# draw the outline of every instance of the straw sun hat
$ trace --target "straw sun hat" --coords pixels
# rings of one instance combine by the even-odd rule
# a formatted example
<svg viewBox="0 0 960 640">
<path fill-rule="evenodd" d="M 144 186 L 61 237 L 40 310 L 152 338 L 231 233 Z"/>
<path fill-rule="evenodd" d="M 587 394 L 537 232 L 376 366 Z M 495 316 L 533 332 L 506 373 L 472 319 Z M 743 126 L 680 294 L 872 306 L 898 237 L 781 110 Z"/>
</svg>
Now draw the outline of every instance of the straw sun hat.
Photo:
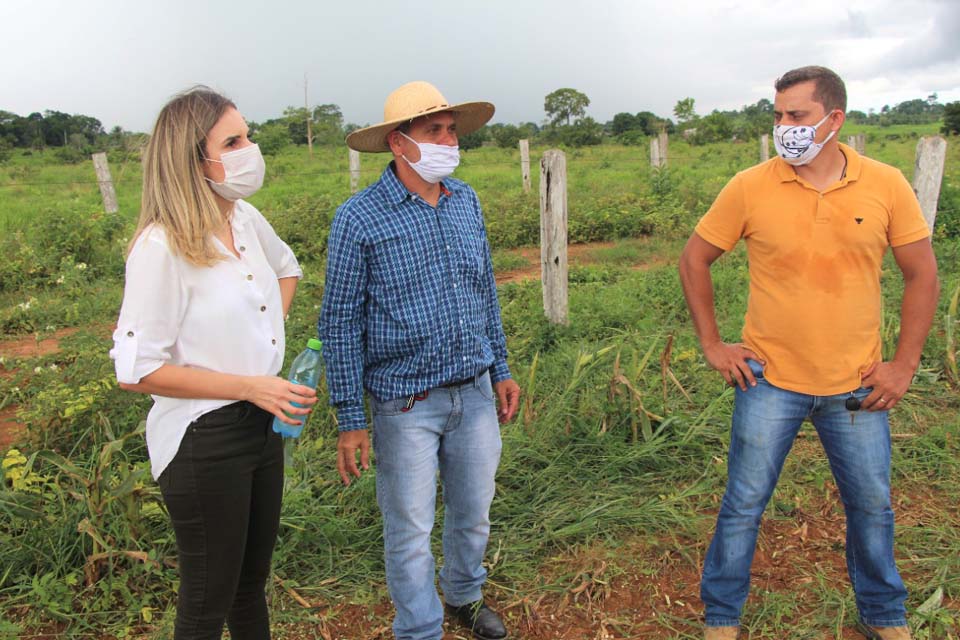
<svg viewBox="0 0 960 640">
<path fill-rule="evenodd" d="M 488 102 L 469 102 L 451 105 L 435 86 L 425 81 L 415 81 L 404 85 L 394 91 L 388 96 L 384 106 L 384 122 L 351 132 L 346 138 L 346 144 L 352 149 L 362 152 L 386 152 L 390 150 L 386 139 L 387 135 L 401 124 L 426 115 L 447 111 L 455 113 L 458 135 L 466 135 L 479 129 L 494 115 L 495 106 Z"/>
</svg>

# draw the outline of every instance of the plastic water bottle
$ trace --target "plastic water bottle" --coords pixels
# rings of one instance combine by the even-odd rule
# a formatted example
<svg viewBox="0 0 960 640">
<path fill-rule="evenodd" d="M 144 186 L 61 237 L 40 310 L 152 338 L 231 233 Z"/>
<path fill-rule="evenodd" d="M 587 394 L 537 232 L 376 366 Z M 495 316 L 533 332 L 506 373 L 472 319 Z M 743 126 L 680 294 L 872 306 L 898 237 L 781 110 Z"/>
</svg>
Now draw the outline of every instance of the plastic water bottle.
<svg viewBox="0 0 960 640">
<path fill-rule="evenodd" d="M 322 344 L 320 340 L 312 338 L 308 340 L 307 348 L 295 358 L 289 370 L 288 381 L 316 389 L 323 370 L 323 362 L 321 352 Z M 275 417 L 272 424 L 273 431 L 283 435 L 286 453 L 285 457 L 289 463 L 293 440 L 299 437 L 306 422 L 308 416 L 287 414 L 289 418 L 302 421 L 297 425 L 293 425 L 282 422 L 279 418 Z M 293 406 L 298 407 L 306 406 L 299 403 L 293 402 Z"/>
</svg>

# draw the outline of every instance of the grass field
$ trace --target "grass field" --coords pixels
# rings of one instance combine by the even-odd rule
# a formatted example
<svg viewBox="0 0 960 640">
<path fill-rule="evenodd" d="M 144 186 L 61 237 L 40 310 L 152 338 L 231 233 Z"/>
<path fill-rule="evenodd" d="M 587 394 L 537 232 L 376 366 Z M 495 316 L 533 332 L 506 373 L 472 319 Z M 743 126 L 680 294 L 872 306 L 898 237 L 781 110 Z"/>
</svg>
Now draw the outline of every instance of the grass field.
<svg viewBox="0 0 960 640">
<path fill-rule="evenodd" d="M 504 449 L 492 515 L 488 595 L 505 611 L 515 638 L 698 638 L 700 633 L 699 570 L 724 484 L 732 393 L 704 363 L 688 320 L 674 263 L 692 226 L 728 178 L 757 161 L 756 142 L 695 147 L 671 140 L 668 170 L 650 170 L 647 147 L 606 146 L 568 151 L 571 242 L 605 242 L 584 250 L 570 272 L 570 326 L 558 327 L 545 322 L 538 279 L 512 279 L 499 289 L 512 369 L 524 392 L 521 414 L 503 429 Z M 59 165 L 44 158 L 18 156 L 0 167 L 0 318 L 6 338 L 0 345 L 0 418 L 26 426 L 3 458 L 0 497 L 0 637 L 170 637 L 176 581 L 172 532 L 147 466 L 141 425 L 150 401 L 117 390 L 107 352 L 121 296 L 123 257 L 140 198 L 137 161 L 110 160 L 122 209 L 118 216 L 103 215 L 91 164 Z M 960 402 L 956 367 L 957 297 L 960 290 L 960 144 L 951 138 L 935 243 L 944 287 L 938 314 L 911 392 L 892 414 L 898 560 L 911 594 L 907 604 L 917 638 L 960 638 Z M 390 611 L 384 584 L 380 525 L 372 473 L 343 489 L 334 468 L 335 431 L 329 409 L 318 409 L 297 449 L 287 486 L 270 596 L 277 638 L 389 638 Z M 743 621 L 750 638 L 852 638 L 856 612 L 843 565 L 843 513 L 826 460 L 811 428 L 805 427 L 768 509 L 755 562 L 752 592 Z M 324 148 L 310 158 L 299 148 L 268 159 L 268 182 L 252 200 L 296 250 L 306 273 L 287 323 L 289 359 L 312 334 L 322 294 L 326 233 L 336 207 L 349 194 L 346 151 Z M 522 269 L 527 261 L 514 249 L 538 244 L 538 180 L 529 195 L 521 190 L 518 151 L 485 148 L 465 153 L 457 176 L 470 182 L 481 196 L 498 271 Z M 746 303 L 747 275 L 744 252 L 738 249 L 717 263 L 714 272 L 720 327 L 725 338 L 736 340 Z M 867 154 L 913 173 L 918 128 L 867 128 Z M 900 279 L 889 255 L 884 274 L 884 353 L 892 354 L 898 331 Z M 362 184 L 376 180 L 387 157 L 363 156 Z"/>
</svg>

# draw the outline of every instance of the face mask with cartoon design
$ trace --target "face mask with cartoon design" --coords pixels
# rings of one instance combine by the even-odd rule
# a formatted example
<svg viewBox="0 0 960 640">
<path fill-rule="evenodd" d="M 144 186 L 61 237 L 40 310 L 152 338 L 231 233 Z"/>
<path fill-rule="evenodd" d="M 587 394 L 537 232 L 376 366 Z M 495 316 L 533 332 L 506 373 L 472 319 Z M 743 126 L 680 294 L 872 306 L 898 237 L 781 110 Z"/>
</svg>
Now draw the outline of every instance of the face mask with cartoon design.
<svg viewBox="0 0 960 640">
<path fill-rule="evenodd" d="M 773 129 L 773 136 L 776 153 L 786 162 L 794 166 L 800 166 L 808 164 L 819 154 L 823 147 L 834 135 L 837 131 L 831 131 L 821 144 L 814 142 L 817 129 L 832 115 L 833 110 L 825 115 L 823 119 L 814 125 L 775 125 Z"/>
</svg>

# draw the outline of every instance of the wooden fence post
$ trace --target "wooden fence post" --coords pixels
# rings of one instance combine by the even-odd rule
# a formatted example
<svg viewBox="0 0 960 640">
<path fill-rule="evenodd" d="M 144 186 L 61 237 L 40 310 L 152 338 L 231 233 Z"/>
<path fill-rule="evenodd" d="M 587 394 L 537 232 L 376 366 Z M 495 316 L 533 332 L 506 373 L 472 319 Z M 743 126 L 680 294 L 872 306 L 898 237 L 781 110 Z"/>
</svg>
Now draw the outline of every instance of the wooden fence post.
<svg viewBox="0 0 960 640">
<path fill-rule="evenodd" d="M 519 145 L 521 160 L 521 168 L 523 189 L 525 193 L 529 193 L 531 187 L 530 170 L 529 147 L 528 139 L 519 139 Z"/>
<path fill-rule="evenodd" d="M 109 214 L 114 214 L 118 212 L 118 206 L 117 199 L 108 164 L 106 153 L 101 152 L 92 154 L 92 158 L 100 190 L 105 211 Z"/>
<path fill-rule="evenodd" d="M 665 132 L 661 132 L 658 137 L 659 148 L 660 164 L 661 167 L 666 167 L 668 160 L 668 134 Z"/>
<path fill-rule="evenodd" d="M 358 189 L 360 176 L 360 152 L 349 148 L 349 161 L 350 183 L 351 193 L 356 193 Z"/>
<path fill-rule="evenodd" d="M 556 324 L 566 324 L 568 320 L 567 195 L 567 177 L 565 155 L 561 150 L 547 150 L 541 158 L 540 194 L 541 267 L 544 309 L 547 319 Z"/>
<path fill-rule="evenodd" d="M 650 162 L 651 166 L 655 168 L 660 167 L 660 149 L 659 142 L 657 138 L 652 138 L 650 145 Z"/>
<path fill-rule="evenodd" d="M 937 136 L 923 137 L 919 140 L 917 147 L 915 170 L 913 181 L 913 189 L 917 196 L 925 218 L 932 234 L 934 226 L 945 163 L 947 142 L 943 137 Z"/>
<path fill-rule="evenodd" d="M 865 155 L 865 134 L 860 134 L 850 135 L 848 138 L 848 146 L 852 147 L 857 153 L 861 155 Z"/>
<path fill-rule="evenodd" d="M 762 134 L 760 138 L 760 163 L 765 162 L 769 160 L 769 134 Z"/>
</svg>

